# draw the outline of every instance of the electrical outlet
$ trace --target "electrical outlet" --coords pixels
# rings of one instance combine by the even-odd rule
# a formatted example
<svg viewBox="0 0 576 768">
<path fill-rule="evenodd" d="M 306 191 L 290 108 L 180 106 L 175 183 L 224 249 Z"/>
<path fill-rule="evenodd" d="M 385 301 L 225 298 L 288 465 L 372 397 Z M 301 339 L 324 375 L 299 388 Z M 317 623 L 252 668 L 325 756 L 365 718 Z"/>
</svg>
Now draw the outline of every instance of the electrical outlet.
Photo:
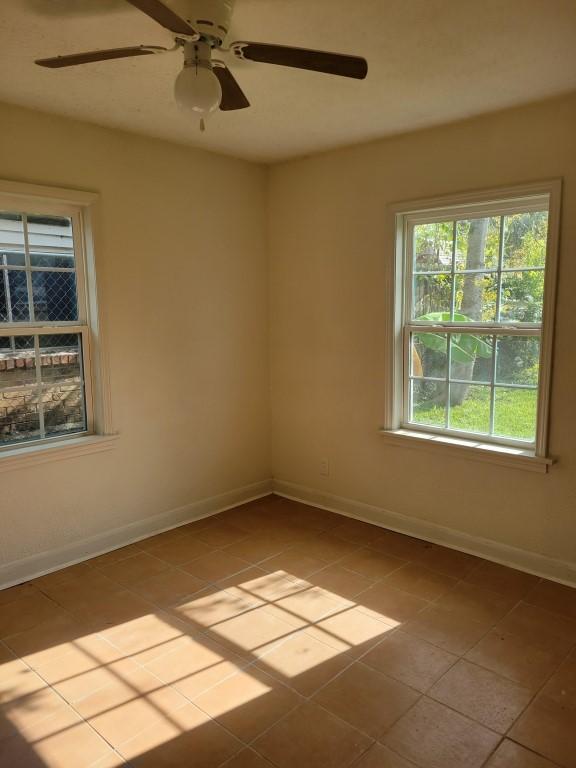
<svg viewBox="0 0 576 768">
<path fill-rule="evenodd" d="M 320 475 L 323 477 L 329 477 L 330 475 L 330 463 L 329 459 L 325 458 L 321 460 L 320 465 Z"/>
</svg>

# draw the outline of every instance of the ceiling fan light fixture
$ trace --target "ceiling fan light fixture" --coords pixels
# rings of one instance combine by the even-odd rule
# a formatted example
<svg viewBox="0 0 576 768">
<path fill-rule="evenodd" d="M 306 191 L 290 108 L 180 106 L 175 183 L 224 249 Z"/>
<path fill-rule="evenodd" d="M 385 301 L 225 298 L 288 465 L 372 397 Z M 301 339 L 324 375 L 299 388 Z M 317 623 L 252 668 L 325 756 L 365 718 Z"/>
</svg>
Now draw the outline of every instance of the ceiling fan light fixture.
<svg viewBox="0 0 576 768">
<path fill-rule="evenodd" d="M 177 77 L 175 82 L 174 93 L 177 104 L 183 109 L 195 112 L 200 118 L 205 118 L 215 111 L 219 109 L 222 99 L 222 89 L 219 81 L 212 68 L 210 61 L 197 60 L 186 63 L 184 67 Z"/>
</svg>

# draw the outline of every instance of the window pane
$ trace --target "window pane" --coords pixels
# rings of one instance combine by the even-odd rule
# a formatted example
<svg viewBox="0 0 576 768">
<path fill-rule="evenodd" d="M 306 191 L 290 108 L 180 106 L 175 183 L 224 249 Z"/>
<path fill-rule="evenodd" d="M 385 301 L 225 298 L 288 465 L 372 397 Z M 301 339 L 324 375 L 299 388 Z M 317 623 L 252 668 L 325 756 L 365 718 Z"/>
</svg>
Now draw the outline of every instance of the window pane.
<svg viewBox="0 0 576 768">
<path fill-rule="evenodd" d="M 545 267 L 548 224 L 548 212 L 544 211 L 513 214 L 504 218 L 504 242 L 503 265 L 504 269 L 511 268 Z"/>
<path fill-rule="evenodd" d="M 490 396 L 491 390 L 490 386 L 462 384 L 450 384 L 450 417 L 449 428 L 455 430 L 478 433 L 490 433 Z"/>
<path fill-rule="evenodd" d="M 537 396 L 537 389 L 519 389 L 496 387 L 495 394 L 494 433 L 498 436 L 522 440 L 534 441 L 536 432 Z"/>
<path fill-rule="evenodd" d="M 537 386 L 539 374 L 540 339 L 536 337 L 510 336 L 503 336 L 498 338 L 497 345 L 496 368 L 496 383 Z"/>
<path fill-rule="evenodd" d="M 492 378 L 492 365 L 493 337 L 487 335 L 458 333 L 460 334 L 451 334 L 451 355 L 450 378 L 465 381 L 490 383 Z"/>
<path fill-rule="evenodd" d="M 76 334 L 41 335 L 39 339 L 41 354 L 41 376 L 43 387 L 44 420 L 46 435 L 52 436 L 61 434 L 86 430 L 84 391 L 82 380 L 81 353 L 81 336 Z"/>
<path fill-rule="evenodd" d="M 72 224 L 70 218 L 43 216 L 28 216 L 28 237 L 30 253 L 31 265 L 38 267 L 55 267 L 74 268 L 74 250 Z"/>
<path fill-rule="evenodd" d="M 6 270 L 0 268 L 0 322 L 24 322 L 29 320 L 28 293 L 26 277 L 26 272 L 23 270 Z"/>
<path fill-rule="evenodd" d="M 41 377 L 43 383 L 51 383 L 74 378 L 80 381 L 81 377 L 81 337 L 77 334 L 55 334 L 53 335 L 43 335 L 39 337 L 39 342 L 41 357 Z"/>
<path fill-rule="evenodd" d="M 411 412 L 410 421 L 418 424 L 441 427 L 445 427 L 446 415 L 446 406 L 447 386 L 445 382 L 430 381 L 423 379 L 411 381 Z"/>
<path fill-rule="evenodd" d="M 449 320 L 451 308 L 451 290 L 452 280 L 451 275 L 415 275 L 413 281 L 413 319 L 427 319 L 433 321 Z M 444 314 L 446 317 L 430 317 L 432 313 Z"/>
<path fill-rule="evenodd" d="M 411 347 L 411 361 L 412 375 L 430 378 L 440 378 L 444 380 L 447 378 L 447 334 L 422 333 L 412 334 Z"/>
<path fill-rule="evenodd" d="M 499 260 L 500 226 L 500 217 L 492 217 L 458 221 L 456 227 L 456 243 L 455 266 L 457 270 L 474 270 L 497 269 Z"/>
<path fill-rule="evenodd" d="M 49 321 L 76 321 L 78 317 L 76 294 L 76 285 L 75 272 L 51 272 L 32 272 L 32 285 L 34 301 L 34 308 L 36 320 Z"/>
<path fill-rule="evenodd" d="M 530 271 L 502 273 L 502 282 L 500 316 L 500 321 L 539 323 L 542 319 L 542 314 L 544 290 L 544 271 Z"/>
<path fill-rule="evenodd" d="M 457 275 L 455 279 L 455 303 L 454 320 L 461 322 L 477 321 L 482 322 L 492 322 L 496 320 L 497 275 L 492 273 L 470 273 Z"/>
<path fill-rule="evenodd" d="M 40 437 L 40 427 L 38 407 L 38 390 L 36 379 L 34 340 L 32 336 L 0 337 L 0 445 L 36 438 Z"/>
<path fill-rule="evenodd" d="M 453 230 L 454 226 L 452 221 L 416 225 L 413 230 L 414 244 L 414 272 L 439 271 L 451 272 L 452 263 L 453 243 Z"/>
</svg>

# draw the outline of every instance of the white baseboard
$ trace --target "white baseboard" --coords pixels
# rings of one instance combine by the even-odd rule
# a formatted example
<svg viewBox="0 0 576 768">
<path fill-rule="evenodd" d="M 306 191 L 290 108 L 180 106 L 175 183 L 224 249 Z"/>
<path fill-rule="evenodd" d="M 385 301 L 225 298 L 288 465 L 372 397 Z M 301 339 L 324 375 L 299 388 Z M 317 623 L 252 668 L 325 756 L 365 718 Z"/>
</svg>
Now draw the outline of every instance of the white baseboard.
<svg viewBox="0 0 576 768">
<path fill-rule="evenodd" d="M 576 586 L 576 563 L 556 559 L 480 537 L 474 536 L 430 522 L 410 517 L 378 507 L 285 481 L 273 480 L 273 492 L 280 496 L 305 503 L 349 517 L 374 524 L 381 527 L 484 558 L 488 560 L 548 579 L 571 586 Z"/>
<path fill-rule="evenodd" d="M 65 546 L 37 554 L 0 566 L 0 590 L 111 551 L 151 536 L 193 521 L 214 515 L 249 501 L 264 497 L 272 492 L 272 480 L 266 480 L 205 499 L 117 528 Z"/>
</svg>

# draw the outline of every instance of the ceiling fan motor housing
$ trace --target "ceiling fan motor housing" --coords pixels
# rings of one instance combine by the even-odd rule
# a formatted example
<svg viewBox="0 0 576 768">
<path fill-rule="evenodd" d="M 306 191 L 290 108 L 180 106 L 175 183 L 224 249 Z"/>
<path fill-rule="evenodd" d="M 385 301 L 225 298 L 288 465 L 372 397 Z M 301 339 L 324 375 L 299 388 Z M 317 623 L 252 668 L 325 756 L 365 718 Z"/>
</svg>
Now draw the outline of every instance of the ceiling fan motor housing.
<svg viewBox="0 0 576 768">
<path fill-rule="evenodd" d="M 168 0 L 166 4 L 193 27 L 204 38 L 214 42 L 218 46 L 222 45 L 229 31 L 235 0 Z"/>
</svg>

